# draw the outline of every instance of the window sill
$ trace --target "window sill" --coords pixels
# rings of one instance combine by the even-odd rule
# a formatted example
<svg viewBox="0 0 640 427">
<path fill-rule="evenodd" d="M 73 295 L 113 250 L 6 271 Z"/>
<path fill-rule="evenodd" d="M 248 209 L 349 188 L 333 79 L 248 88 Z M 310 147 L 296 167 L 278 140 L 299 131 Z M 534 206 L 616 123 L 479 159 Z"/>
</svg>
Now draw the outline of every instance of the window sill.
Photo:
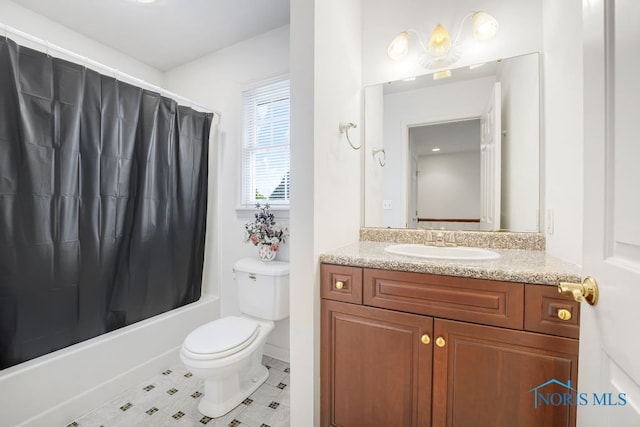
<svg viewBox="0 0 640 427">
<path fill-rule="evenodd" d="M 289 206 L 285 206 L 271 205 L 270 208 L 271 213 L 273 213 L 276 220 L 289 220 Z M 240 206 L 236 208 L 237 217 L 241 219 L 253 219 L 254 215 L 257 211 L 254 206 Z"/>
</svg>

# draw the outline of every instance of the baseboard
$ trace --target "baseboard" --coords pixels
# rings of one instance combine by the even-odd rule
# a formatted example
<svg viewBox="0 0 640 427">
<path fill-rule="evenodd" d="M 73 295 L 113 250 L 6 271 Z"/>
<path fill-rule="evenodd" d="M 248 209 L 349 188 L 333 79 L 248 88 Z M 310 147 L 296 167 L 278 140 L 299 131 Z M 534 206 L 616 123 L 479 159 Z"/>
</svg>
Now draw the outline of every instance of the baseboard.
<svg viewBox="0 0 640 427">
<path fill-rule="evenodd" d="M 270 357 L 289 363 L 290 359 L 290 352 L 288 348 L 285 348 L 266 343 L 264 347 L 264 354 Z"/>
</svg>

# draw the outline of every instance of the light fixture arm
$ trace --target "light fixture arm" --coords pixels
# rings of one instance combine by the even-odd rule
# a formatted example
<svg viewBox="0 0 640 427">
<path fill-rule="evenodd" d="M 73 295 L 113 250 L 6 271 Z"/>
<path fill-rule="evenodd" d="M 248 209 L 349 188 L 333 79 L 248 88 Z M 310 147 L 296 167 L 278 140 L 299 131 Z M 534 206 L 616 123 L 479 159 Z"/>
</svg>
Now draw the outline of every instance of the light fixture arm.
<svg viewBox="0 0 640 427">
<path fill-rule="evenodd" d="M 420 34 L 417 30 L 413 29 L 406 29 L 408 30 L 404 30 L 408 33 L 413 33 L 419 41 L 420 45 L 424 52 L 426 52 L 429 50 L 428 49 L 422 38 Z"/>
<path fill-rule="evenodd" d="M 457 46 L 462 30 L 464 24 L 467 19 L 472 17 L 475 13 L 478 13 L 476 11 L 472 11 L 464 16 L 460 21 L 458 27 L 456 34 L 454 40 L 453 38 L 452 46 Z"/>
</svg>

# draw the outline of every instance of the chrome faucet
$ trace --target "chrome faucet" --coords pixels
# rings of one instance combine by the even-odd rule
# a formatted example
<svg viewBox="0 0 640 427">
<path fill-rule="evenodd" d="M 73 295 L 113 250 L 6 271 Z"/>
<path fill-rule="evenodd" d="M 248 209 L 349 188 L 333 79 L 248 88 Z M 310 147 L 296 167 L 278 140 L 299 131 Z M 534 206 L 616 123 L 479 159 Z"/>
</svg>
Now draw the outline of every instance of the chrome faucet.
<svg viewBox="0 0 640 427">
<path fill-rule="evenodd" d="M 426 230 L 425 245 L 440 247 L 451 246 L 457 246 L 455 232 L 451 231 L 447 232 L 442 228 L 436 231 L 429 229 Z"/>
</svg>

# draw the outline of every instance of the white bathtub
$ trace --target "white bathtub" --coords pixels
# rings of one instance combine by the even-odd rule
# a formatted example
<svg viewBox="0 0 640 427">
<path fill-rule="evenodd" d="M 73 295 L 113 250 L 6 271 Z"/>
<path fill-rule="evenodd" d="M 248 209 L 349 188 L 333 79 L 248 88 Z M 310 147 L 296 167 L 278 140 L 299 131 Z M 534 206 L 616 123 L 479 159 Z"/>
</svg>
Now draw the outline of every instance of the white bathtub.
<svg viewBox="0 0 640 427">
<path fill-rule="evenodd" d="M 179 362 L 179 350 L 185 336 L 197 326 L 220 317 L 220 305 L 218 297 L 203 297 L 197 302 L 23 363 L 0 371 L 0 420 L 1 425 L 39 427 L 62 426 L 66 425 L 127 389 Z"/>
</svg>

